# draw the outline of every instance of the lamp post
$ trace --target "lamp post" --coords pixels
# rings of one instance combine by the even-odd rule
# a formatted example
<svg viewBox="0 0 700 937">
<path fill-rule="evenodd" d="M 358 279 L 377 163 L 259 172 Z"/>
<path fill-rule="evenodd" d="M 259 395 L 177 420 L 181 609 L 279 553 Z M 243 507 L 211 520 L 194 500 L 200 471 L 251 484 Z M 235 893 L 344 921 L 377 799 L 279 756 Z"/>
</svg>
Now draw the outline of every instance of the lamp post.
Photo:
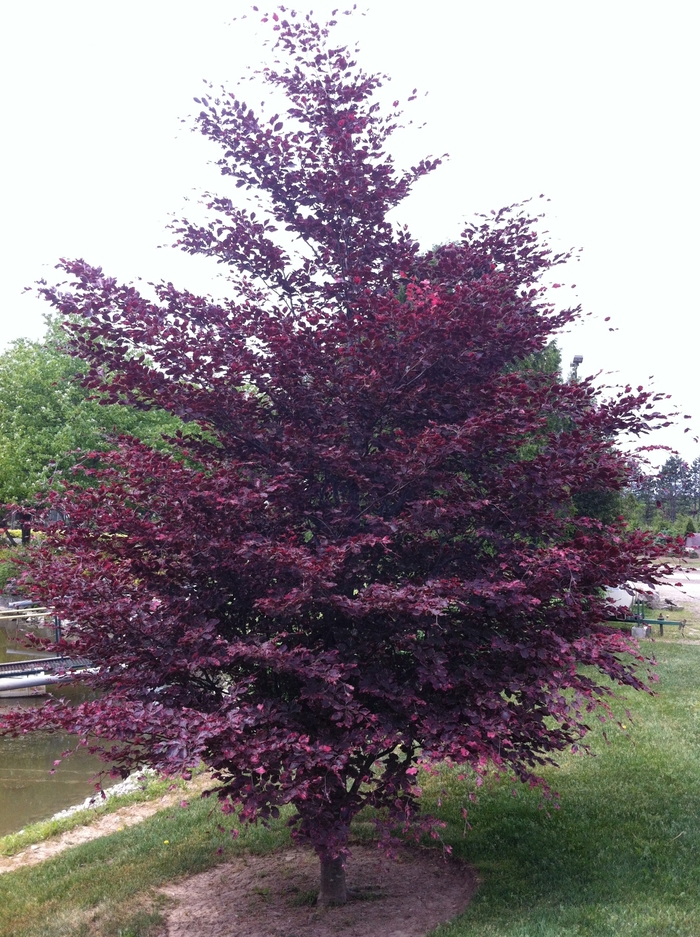
<svg viewBox="0 0 700 937">
<path fill-rule="evenodd" d="M 583 362 L 583 355 L 574 355 L 573 360 L 571 364 L 571 379 L 575 381 L 578 379 L 578 369 L 579 365 Z"/>
</svg>

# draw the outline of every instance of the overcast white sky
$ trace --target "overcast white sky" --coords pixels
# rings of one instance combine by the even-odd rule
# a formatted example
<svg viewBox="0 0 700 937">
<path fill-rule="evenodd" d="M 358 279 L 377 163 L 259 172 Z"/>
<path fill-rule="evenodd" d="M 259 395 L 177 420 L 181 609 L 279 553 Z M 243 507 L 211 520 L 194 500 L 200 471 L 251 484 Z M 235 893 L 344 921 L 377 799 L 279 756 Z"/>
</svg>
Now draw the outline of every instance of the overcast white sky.
<svg viewBox="0 0 700 937">
<path fill-rule="evenodd" d="M 563 277 L 590 316 L 560 342 L 567 363 L 575 353 L 585 356 L 580 373 L 611 372 L 606 381 L 649 385 L 670 393 L 684 413 L 695 413 L 700 332 L 697 269 L 700 246 L 698 165 L 698 31 L 695 5 L 677 0 L 644 4 L 630 0 L 490 0 L 431 0 L 365 0 L 366 16 L 341 17 L 344 40 L 360 40 L 362 65 L 394 77 L 386 96 L 404 99 L 415 86 L 422 94 L 409 116 L 426 128 L 396 135 L 394 150 L 399 164 L 448 151 L 450 161 L 420 185 L 398 213 L 425 246 L 455 238 L 470 215 L 546 193 L 549 230 L 557 246 L 583 247 L 581 258 Z M 0 349 L 16 337 L 42 335 L 42 303 L 21 290 L 40 277 L 54 278 L 53 266 L 60 256 L 80 256 L 122 279 L 168 279 L 192 289 L 213 289 L 205 264 L 168 248 L 167 224 L 201 189 L 227 190 L 210 164 L 217 151 L 180 121 L 194 111 L 204 78 L 233 85 L 249 65 L 262 64 L 264 32 L 248 2 L 212 0 L 176 4 L 170 0 L 26 0 L 5 8 L 0 56 L 3 145 Z M 692 460 L 700 450 L 691 440 L 700 426 L 697 415 L 685 437 L 682 429 L 656 436 Z M 320 16 L 334 7 L 325 0 L 312 6 Z"/>
</svg>

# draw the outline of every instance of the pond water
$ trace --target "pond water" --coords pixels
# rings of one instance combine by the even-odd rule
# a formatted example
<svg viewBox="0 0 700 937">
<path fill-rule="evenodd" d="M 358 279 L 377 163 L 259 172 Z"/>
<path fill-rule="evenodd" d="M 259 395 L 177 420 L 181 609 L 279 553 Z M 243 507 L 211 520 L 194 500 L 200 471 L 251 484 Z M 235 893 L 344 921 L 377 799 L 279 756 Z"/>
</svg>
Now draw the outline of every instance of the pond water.
<svg viewBox="0 0 700 937">
<path fill-rule="evenodd" d="M 104 767 L 102 762 L 82 748 L 63 761 L 52 775 L 53 762 L 61 757 L 62 752 L 75 746 L 75 739 L 66 734 L 41 735 L 37 734 L 16 739 L 0 738 L 0 836 L 15 832 L 31 823 L 51 817 L 54 813 L 81 802 L 94 793 L 94 775 Z M 34 656 L 33 652 L 21 648 L 13 631 L 0 627 L 0 663 Z M 85 698 L 86 691 L 77 684 L 70 687 L 48 688 L 52 693 L 78 701 Z M 0 699 L 0 708 L 41 705 L 46 696 L 23 699 Z"/>
</svg>

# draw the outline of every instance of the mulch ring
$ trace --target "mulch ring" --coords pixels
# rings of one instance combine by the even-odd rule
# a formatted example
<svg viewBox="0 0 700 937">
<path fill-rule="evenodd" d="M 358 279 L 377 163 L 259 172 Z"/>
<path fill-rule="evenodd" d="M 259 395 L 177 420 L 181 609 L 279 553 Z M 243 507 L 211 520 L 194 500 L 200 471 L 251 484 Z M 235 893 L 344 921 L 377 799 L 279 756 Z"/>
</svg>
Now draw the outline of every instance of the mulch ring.
<svg viewBox="0 0 700 937">
<path fill-rule="evenodd" d="M 474 871 L 464 863 L 443 856 L 436 849 L 402 847 L 395 859 L 388 859 L 374 846 L 354 845 L 347 869 L 348 885 L 356 896 L 342 907 L 320 908 L 315 905 L 319 879 L 319 861 L 311 850 L 294 847 L 266 856 L 247 855 L 158 891 L 174 901 L 174 906 L 166 915 L 166 937 L 355 937 L 422 937 L 440 923 L 448 921 L 464 911 L 478 884 Z"/>
</svg>

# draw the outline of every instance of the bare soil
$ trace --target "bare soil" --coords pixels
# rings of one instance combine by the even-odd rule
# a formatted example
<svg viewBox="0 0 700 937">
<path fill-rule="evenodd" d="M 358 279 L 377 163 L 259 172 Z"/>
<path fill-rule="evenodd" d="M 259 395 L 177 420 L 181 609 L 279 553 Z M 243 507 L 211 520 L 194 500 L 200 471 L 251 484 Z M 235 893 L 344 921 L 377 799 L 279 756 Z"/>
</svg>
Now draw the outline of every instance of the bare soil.
<svg viewBox="0 0 700 937">
<path fill-rule="evenodd" d="M 465 910 L 478 884 L 475 873 L 463 863 L 444 857 L 434 849 L 404 848 L 395 859 L 388 859 L 373 846 L 353 846 L 347 869 L 348 884 L 357 894 L 346 906 L 325 908 L 315 906 L 319 877 L 319 862 L 311 850 L 292 848 L 267 856 L 246 856 L 160 890 L 176 904 L 166 915 L 166 928 L 162 935 L 169 937 L 422 937 L 440 923 L 448 921 Z"/>
</svg>

